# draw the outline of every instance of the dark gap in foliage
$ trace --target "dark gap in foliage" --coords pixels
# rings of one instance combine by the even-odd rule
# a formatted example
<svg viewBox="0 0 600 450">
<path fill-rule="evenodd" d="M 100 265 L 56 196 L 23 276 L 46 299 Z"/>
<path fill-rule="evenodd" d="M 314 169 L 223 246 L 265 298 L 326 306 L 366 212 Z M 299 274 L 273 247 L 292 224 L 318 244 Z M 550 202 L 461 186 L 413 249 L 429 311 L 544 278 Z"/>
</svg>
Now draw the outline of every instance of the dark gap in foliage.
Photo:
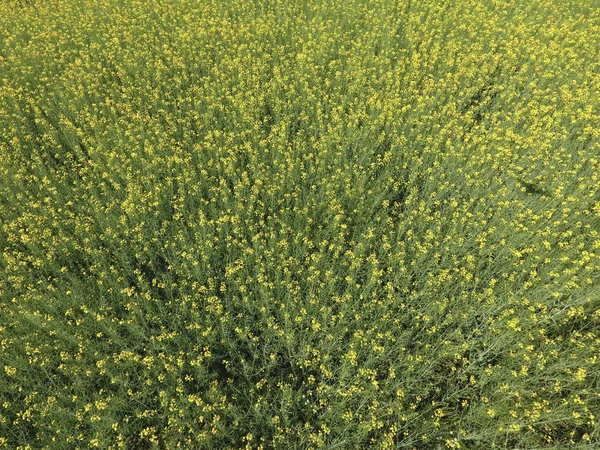
<svg viewBox="0 0 600 450">
<path fill-rule="evenodd" d="M 262 109 L 260 113 L 259 119 L 262 124 L 262 128 L 265 136 L 269 136 L 271 134 L 273 126 L 275 125 L 275 114 L 271 105 L 268 101 L 263 104 Z"/>
<path fill-rule="evenodd" d="M 464 115 L 471 111 L 473 114 L 473 120 L 467 123 L 460 141 L 464 142 L 467 136 L 473 128 L 482 123 L 487 113 L 499 94 L 497 86 L 501 78 L 502 72 L 502 66 L 499 64 L 490 76 L 489 81 L 479 88 L 474 94 L 469 97 L 459 109 L 459 113 Z"/>
<path fill-rule="evenodd" d="M 544 189 L 533 183 L 526 181 L 522 179 L 518 179 L 519 183 L 522 184 L 528 194 L 534 194 L 547 197 L 550 197 L 551 195 L 548 191 Z"/>
</svg>

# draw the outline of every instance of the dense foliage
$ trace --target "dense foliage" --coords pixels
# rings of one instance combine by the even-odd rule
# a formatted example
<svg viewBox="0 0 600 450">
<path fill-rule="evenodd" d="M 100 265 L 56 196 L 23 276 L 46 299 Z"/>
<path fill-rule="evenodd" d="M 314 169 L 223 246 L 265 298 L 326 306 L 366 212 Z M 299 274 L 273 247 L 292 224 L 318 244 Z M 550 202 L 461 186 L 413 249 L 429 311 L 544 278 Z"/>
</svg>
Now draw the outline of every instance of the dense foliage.
<svg viewBox="0 0 600 450">
<path fill-rule="evenodd" d="M 0 448 L 269 449 L 600 448 L 600 96 L 600 5 L 597 0 L 255 0 L 233 1 L 207 0 L 2 0 L 0 14 Z"/>
</svg>

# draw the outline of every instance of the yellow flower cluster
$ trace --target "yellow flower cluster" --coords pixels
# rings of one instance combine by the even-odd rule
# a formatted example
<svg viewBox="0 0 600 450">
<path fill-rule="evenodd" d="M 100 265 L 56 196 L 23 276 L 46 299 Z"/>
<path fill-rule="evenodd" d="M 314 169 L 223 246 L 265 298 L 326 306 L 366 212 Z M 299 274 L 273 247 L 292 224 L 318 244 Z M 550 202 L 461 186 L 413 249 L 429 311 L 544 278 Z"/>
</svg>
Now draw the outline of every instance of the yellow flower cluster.
<svg viewBox="0 0 600 450">
<path fill-rule="evenodd" d="M 386 449 L 600 447 L 600 287 L 600 47 L 600 9 L 594 0 L 462 0 L 458 1 L 326 0 L 131 0 L 0 1 L 0 367 L 0 448 Z"/>
</svg>

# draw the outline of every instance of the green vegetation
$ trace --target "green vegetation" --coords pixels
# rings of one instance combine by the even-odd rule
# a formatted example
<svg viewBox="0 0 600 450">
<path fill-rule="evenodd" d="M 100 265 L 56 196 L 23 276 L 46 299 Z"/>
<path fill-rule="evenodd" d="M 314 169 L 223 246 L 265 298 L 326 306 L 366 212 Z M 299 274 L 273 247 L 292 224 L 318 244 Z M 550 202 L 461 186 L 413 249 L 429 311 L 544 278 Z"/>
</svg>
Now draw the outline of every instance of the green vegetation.
<svg viewBox="0 0 600 450">
<path fill-rule="evenodd" d="M 171 0 L 3 0 L 0 7 L 0 448 L 245 449 L 377 449 L 600 448 L 600 58 L 600 3 L 596 0 L 363 0 Z"/>
</svg>

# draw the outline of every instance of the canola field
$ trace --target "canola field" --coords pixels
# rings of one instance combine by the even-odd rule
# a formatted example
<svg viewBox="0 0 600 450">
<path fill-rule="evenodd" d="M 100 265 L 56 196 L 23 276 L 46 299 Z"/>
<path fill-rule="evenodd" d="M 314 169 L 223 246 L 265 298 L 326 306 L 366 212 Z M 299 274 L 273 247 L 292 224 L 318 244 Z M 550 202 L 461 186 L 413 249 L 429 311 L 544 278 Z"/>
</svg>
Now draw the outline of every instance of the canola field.
<svg viewBox="0 0 600 450">
<path fill-rule="evenodd" d="M 600 449 L 600 4 L 599 0 L 1 0 L 0 13 L 0 448 L 13 449 Z"/>
</svg>

